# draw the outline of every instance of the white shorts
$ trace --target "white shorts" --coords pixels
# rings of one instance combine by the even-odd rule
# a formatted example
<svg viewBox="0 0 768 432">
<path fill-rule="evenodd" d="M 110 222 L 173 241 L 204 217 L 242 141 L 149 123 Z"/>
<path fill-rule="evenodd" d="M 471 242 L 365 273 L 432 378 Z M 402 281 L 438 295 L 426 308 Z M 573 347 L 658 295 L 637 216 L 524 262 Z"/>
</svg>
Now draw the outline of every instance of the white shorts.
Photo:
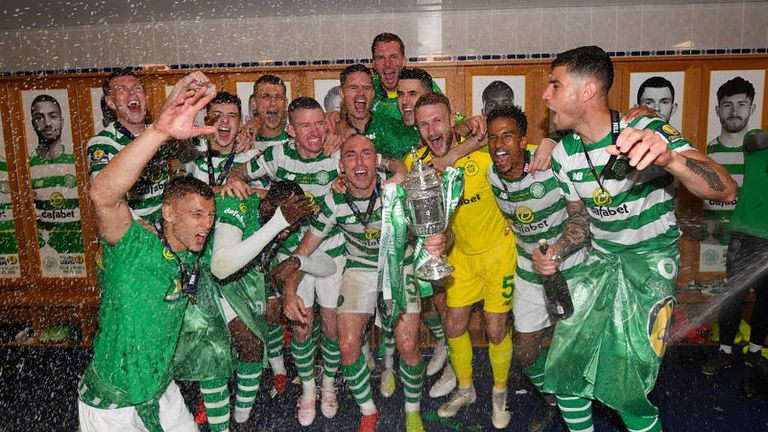
<svg viewBox="0 0 768 432">
<path fill-rule="evenodd" d="M 302 300 L 307 308 L 311 307 L 315 302 L 320 306 L 324 308 L 335 309 L 337 305 L 342 282 L 342 276 L 346 262 L 346 258 L 342 256 L 334 258 L 337 268 L 336 273 L 326 277 L 317 277 L 304 273 L 297 289 L 297 294 Z"/>
<path fill-rule="evenodd" d="M 357 313 L 374 314 L 377 309 L 377 303 L 379 292 L 377 289 L 378 275 L 376 271 L 357 269 L 347 269 L 344 273 L 342 280 L 337 310 L 337 313 Z M 417 286 L 412 283 L 405 286 L 407 302 L 406 313 L 418 313 L 421 311 L 420 302 L 420 293 Z M 413 265 L 404 266 L 404 275 L 413 274 Z"/>
<path fill-rule="evenodd" d="M 112 409 L 102 409 L 91 407 L 78 399 L 78 405 L 80 432 L 148 432 L 134 407 L 128 407 Z M 197 432 L 198 428 L 193 417 L 188 410 L 180 391 L 176 383 L 172 381 L 159 399 L 159 417 L 162 428 L 167 432 Z"/>
<path fill-rule="evenodd" d="M 542 286 L 534 285 L 522 279 L 515 273 L 515 291 L 513 301 L 514 328 L 517 332 L 524 333 L 539 331 L 552 325 L 545 305 L 545 301 Z"/>
</svg>

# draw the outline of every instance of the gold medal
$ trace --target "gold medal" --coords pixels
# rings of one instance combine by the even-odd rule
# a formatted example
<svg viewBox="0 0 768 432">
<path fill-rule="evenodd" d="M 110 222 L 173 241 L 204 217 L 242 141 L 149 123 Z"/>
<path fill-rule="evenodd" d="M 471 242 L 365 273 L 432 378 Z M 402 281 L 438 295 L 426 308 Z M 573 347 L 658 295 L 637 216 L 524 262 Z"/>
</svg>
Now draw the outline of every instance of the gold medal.
<svg viewBox="0 0 768 432">
<path fill-rule="evenodd" d="M 597 187 L 592 194 L 594 203 L 599 206 L 609 206 L 612 202 L 612 198 L 608 191 L 600 187 Z"/>
<path fill-rule="evenodd" d="M 367 240 L 372 240 L 381 238 L 380 237 L 380 230 L 379 230 L 375 228 L 366 228 L 364 231 L 365 236 Z"/>
</svg>

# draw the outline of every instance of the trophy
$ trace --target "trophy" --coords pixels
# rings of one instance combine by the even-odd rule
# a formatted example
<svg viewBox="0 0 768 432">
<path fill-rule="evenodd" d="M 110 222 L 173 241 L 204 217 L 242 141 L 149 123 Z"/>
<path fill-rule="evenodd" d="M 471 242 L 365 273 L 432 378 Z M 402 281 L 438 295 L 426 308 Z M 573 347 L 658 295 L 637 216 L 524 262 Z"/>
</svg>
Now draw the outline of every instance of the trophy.
<svg viewBox="0 0 768 432">
<path fill-rule="evenodd" d="M 406 178 L 404 185 L 405 195 L 405 211 L 411 233 L 423 238 L 447 230 L 448 220 L 446 212 L 442 178 L 432 166 L 426 164 L 416 156 L 414 151 L 414 163 Z M 431 256 L 415 270 L 416 277 L 423 280 L 433 281 L 442 279 L 450 275 L 454 269 L 444 257 Z"/>
</svg>

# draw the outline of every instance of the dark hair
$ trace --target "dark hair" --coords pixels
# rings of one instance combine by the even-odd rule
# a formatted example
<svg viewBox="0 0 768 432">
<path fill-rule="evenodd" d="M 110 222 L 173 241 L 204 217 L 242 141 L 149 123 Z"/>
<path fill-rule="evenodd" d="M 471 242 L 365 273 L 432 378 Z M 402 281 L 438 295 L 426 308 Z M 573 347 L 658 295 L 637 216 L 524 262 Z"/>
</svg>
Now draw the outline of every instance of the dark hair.
<svg viewBox="0 0 768 432">
<path fill-rule="evenodd" d="M 55 104 L 60 112 L 61 112 L 61 107 L 58 101 L 53 96 L 46 94 L 40 94 L 32 100 L 30 107 L 30 111 L 34 106 L 36 104 L 42 102 L 49 102 Z"/>
<path fill-rule="evenodd" d="M 431 92 L 423 95 L 418 99 L 415 105 L 415 110 L 423 106 L 441 104 L 445 106 L 449 114 L 451 113 L 451 107 L 449 99 L 444 95 L 440 93 Z"/>
<path fill-rule="evenodd" d="M 717 91 L 717 98 L 718 102 L 724 98 L 727 97 L 739 94 L 746 94 L 750 101 L 750 102 L 754 102 L 755 90 L 753 85 L 748 81 L 738 76 L 721 85 Z"/>
<path fill-rule="evenodd" d="M 432 92 L 433 86 L 433 80 L 430 74 L 424 70 L 420 68 L 403 68 L 400 73 L 398 80 L 418 80 L 424 89 L 428 91 L 428 92 Z"/>
<path fill-rule="evenodd" d="M 641 103 L 641 97 L 644 92 L 646 88 L 669 88 L 671 93 L 672 98 L 674 101 L 675 94 L 675 90 L 671 82 L 665 78 L 660 76 L 654 76 L 644 81 L 640 86 L 637 93 L 637 104 L 640 105 Z"/>
<path fill-rule="evenodd" d="M 393 42 L 397 42 L 400 48 L 400 53 L 405 56 L 405 48 L 404 43 L 400 37 L 392 33 L 385 32 L 381 33 L 374 37 L 371 47 L 371 52 L 373 57 L 375 54 L 375 49 L 377 44 L 382 43 Z"/>
<path fill-rule="evenodd" d="M 269 189 L 261 202 L 270 202 L 275 210 L 282 201 L 288 198 L 293 194 L 297 196 L 303 196 L 304 192 L 299 184 L 290 180 L 285 180 L 272 183 Z M 260 224 L 264 224 L 274 215 L 274 211 L 270 214 L 263 212 L 260 207 L 258 216 Z"/>
<path fill-rule="evenodd" d="M 254 95 L 258 90 L 258 86 L 262 84 L 270 84 L 277 85 L 282 87 L 284 93 L 287 93 L 287 88 L 285 82 L 279 77 L 275 75 L 270 74 L 266 74 L 257 79 L 254 84 L 253 91 Z"/>
<path fill-rule="evenodd" d="M 510 119 L 516 123 L 519 129 L 521 136 L 525 136 L 527 133 L 527 118 L 523 111 L 517 106 L 510 104 L 503 104 L 495 106 L 487 115 L 486 118 L 487 126 L 497 119 L 502 118 Z"/>
<path fill-rule="evenodd" d="M 199 195 L 208 199 L 214 199 L 214 193 L 208 184 L 191 176 L 180 176 L 171 180 L 164 189 L 163 196 L 163 204 L 170 204 L 177 199 L 184 198 L 186 195 L 191 194 Z"/>
<path fill-rule="evenodd" d="M 293 115 L 295 111 L 305 109 L 309 110 L 314 109 L 318 109 L 323 111 L 321 105 L 314 99 L 310 97 L 305 96 L 301 96 L 293 100 L 288 106 L 287 110 L 289 122 L 293 123 Z"/>
<path fill-rule="evenodd" d="M 241 102 L 239 97 L 225 91 L 219 91 L 215 96 L 206 106 L 206 110 L 210 112 L 212 105 L 219 104 L 233 104 L 237 106 L 238 114 L 240 116 L 242 115 L 242 111 Z"/>
<path fill-rule="evenodd" d="M 482 93 L 481 99 L 484 104 L 490 99 L 492 94 L 497 94 L 508 95 L 512 99 L 514 99 L 514 91 L 505 81 L 495 80 L 486 86 Z"/>
<path fill-rule="evenodd" d="M 110 94 L 110 85 L 112 80 L 119 77 L 128 76 L 133 77 L 138 79 L 134 72 L 132 68 L 120 68 L 122 69 L 115 70 L 105 79 L 102 86 L 103 94 L 106 95 Z"/>
<path fill-rule="evenodd" d="M 343 88 L 347 80 L 351 74 L 356 73 L 364 73 L 372 80 L 373 75 L 369 68 L 362 64 L 353 64 L 346 67 L 341 71 L 340 76 L 340 83 Z"/>
<path fill-rule="evenodd" d="M 606 52 L 597 46 L 583 46 L 559 53 L 551 65 L 552 70 L 559 66 L 565 66 L 567 71 L 570 73 L 582 76 L 589 76 L 599 81 L 602 86 L 603 95 L 607 96 L 613 82 L 614 74 L 612 63 L 610 58 Z"/>
</svg>

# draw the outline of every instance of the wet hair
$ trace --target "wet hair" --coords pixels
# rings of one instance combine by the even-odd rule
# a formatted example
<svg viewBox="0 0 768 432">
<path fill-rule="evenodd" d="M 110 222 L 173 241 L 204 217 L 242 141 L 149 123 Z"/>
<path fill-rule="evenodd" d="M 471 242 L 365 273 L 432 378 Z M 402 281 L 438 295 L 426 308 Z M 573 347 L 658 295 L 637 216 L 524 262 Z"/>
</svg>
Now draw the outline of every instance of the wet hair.
<svg viewBox="0 0 768 432">
<path fill-rule="evenodd" d="M 418 80 L 423 88 L 429 92 L 432 92 L 433 86 L 433 81 L 432 77 L 429 73 L 424 70 L 420 68 L 403 68 L 400 73 L 398 80 Z"/>
<path fill-rule="evenodd" d="M 520 132 L 521 136 L 525 136 L 527 133 L 527 118 L 523 111 L 517 106 L 510 104 L 503 104 L 495 107 L 487 114 L 486 119 L 487 124 L 489 125 L 497 119 L 502 118 L 510 119 L 516 123 Z"/>
<path fill-rule="evenodd" d="M 755 90 L 754 86 L 748 81 L 741 77 L 737 76 L 721 85 L 717 91 L 717 98 L 718 102 L 724 98 L 727 97 L 739 94 L 746 94 L 750 101 L 750 102 L 754 102 Z"/>
<path fill-rule="evenodd" d="M 284 180 L 272 183 L 264 198 L 263 197 L 262 202 L 270 202 L 273 206 L 272 214 L 268 214 L 260 209 L 258 217 L 260 223 L 263 225 L 274 215 L 274 211 L 282 202 L 293 194 L 297 196 L 303 196 L 304 192 L 299 184 L 290 180 Z"/>
<path fill-rule="evenodd" d="M 242 111 L 241 102 L 239 97 L 225 91 L 219 91 L 215 96 L 206 106 L 206 110 L 210 111 L 211 107 L 216 104 L 233 104 L 237 106 L 238 114 L 240 116 L 242 115 Z"/>
<path fill-rule="evenodd" d="M 654 76 L 644 81 L 640 86 L 637 93 L 637 104 L 640 105 L 641 103 L 641 97 L 644 92 L 646 88 L 669 88 L 671 93 L 672 98 L 674 101 L 675 94 L 675 90 L 671 82 L 665 78 L 660 76 Z"/>
<path fill-rule="evenodd" d="M 253 94 L 256 94 L 258 89 L 259 85 L 264 84 L 269 84 L 281 86 L 283 89 L 284 93 L 287 93 L 287 88 L 285 82 L 279 77 L 275 75 L 270 74 L 266 74 L 257 79 L 253 87 Z"/>
<path fill-rule="evenodd" d="M 340 83 L 343 88 L 346 82 L 350 75 L 354 73 L 364 73 L 372 80 L 373 75 L 369 68 L 362 64 L 354 64 L 346 67 L 341 71 L 340 76 Z"/>
<path fill-rule="evenodd" d="M 433 105 L 441 104 L 445 106 L 449 114 L 451 113 L 451 108 L 449 99 L 444 95 L 440 93 L 431 92 L 423 95 L 418 99 L 415 105 L 416 110 L 422 106 Z"/>
<path fill-rule="evenodd" d="M 179 199 L 183 198 L 189 194 L 193 194 L 201 196 L 204 198 L 214 200 L 214 193 L 208 184 L 191 176 L 180 176 L 171 180 L 164 189 L 163 196 L 163 205 L 170 204 Z"/>
<path fill-rule="evenodd" d="M 32 100 L 30 107 L 30 111 L 35 105 L 36 104 L 42 102 L 49 102 L 55 104 L 61 114 L 61 107 L 57 99 L 50 95 L 46 94 L 40 94 Z"/>
<path fill-rule="evenodd" d="M 131 68 L 122 68 L 112 72 L 104 81 L 102 87 L 103 93 L 106 97 L 106 95 L 110 94 L 110 85 L 113 79 L 120 77 L 128 76 L 133 77 L 139 79 L 135 74 Z"/>
<path fill-rule="evenodd" d="M 610 58 L 606 52 L 597 46 L 583 46 L 559 53 L 551 65 L 552 70 L 559 66 L 565 66 L 568 73 L 575 74 L 581 76 L 588 76 L 593 78 L 600 82 L 603 95 L 607 96 L 613 82 L 614 74 L 612 63 Z"/>
<path fill-rule="evenodd" d="M 371 52 L 373 57 L 375 54 L 375 50 L 376 46 L 380 43 L 394 42 L 398 43 L 400 50 L 401 55 L 405 55 L 405 48 L 404 43 L 400 37 L 392 33 L 385 32 L 381 33 L 374 37 L 371 47 Z"/>
<path fill-rule="evenodd" d="M 288 106 L 287 111 L 289 122 L 293 123 L 293 115 L 295 111 L 305 109 L 309 110 L 314 109 L 318 109 L 323 111 L 321 105 L 314 99 L 310 97 L 305 96 L 301 96 L 293 100 Z"/>
</svg>

